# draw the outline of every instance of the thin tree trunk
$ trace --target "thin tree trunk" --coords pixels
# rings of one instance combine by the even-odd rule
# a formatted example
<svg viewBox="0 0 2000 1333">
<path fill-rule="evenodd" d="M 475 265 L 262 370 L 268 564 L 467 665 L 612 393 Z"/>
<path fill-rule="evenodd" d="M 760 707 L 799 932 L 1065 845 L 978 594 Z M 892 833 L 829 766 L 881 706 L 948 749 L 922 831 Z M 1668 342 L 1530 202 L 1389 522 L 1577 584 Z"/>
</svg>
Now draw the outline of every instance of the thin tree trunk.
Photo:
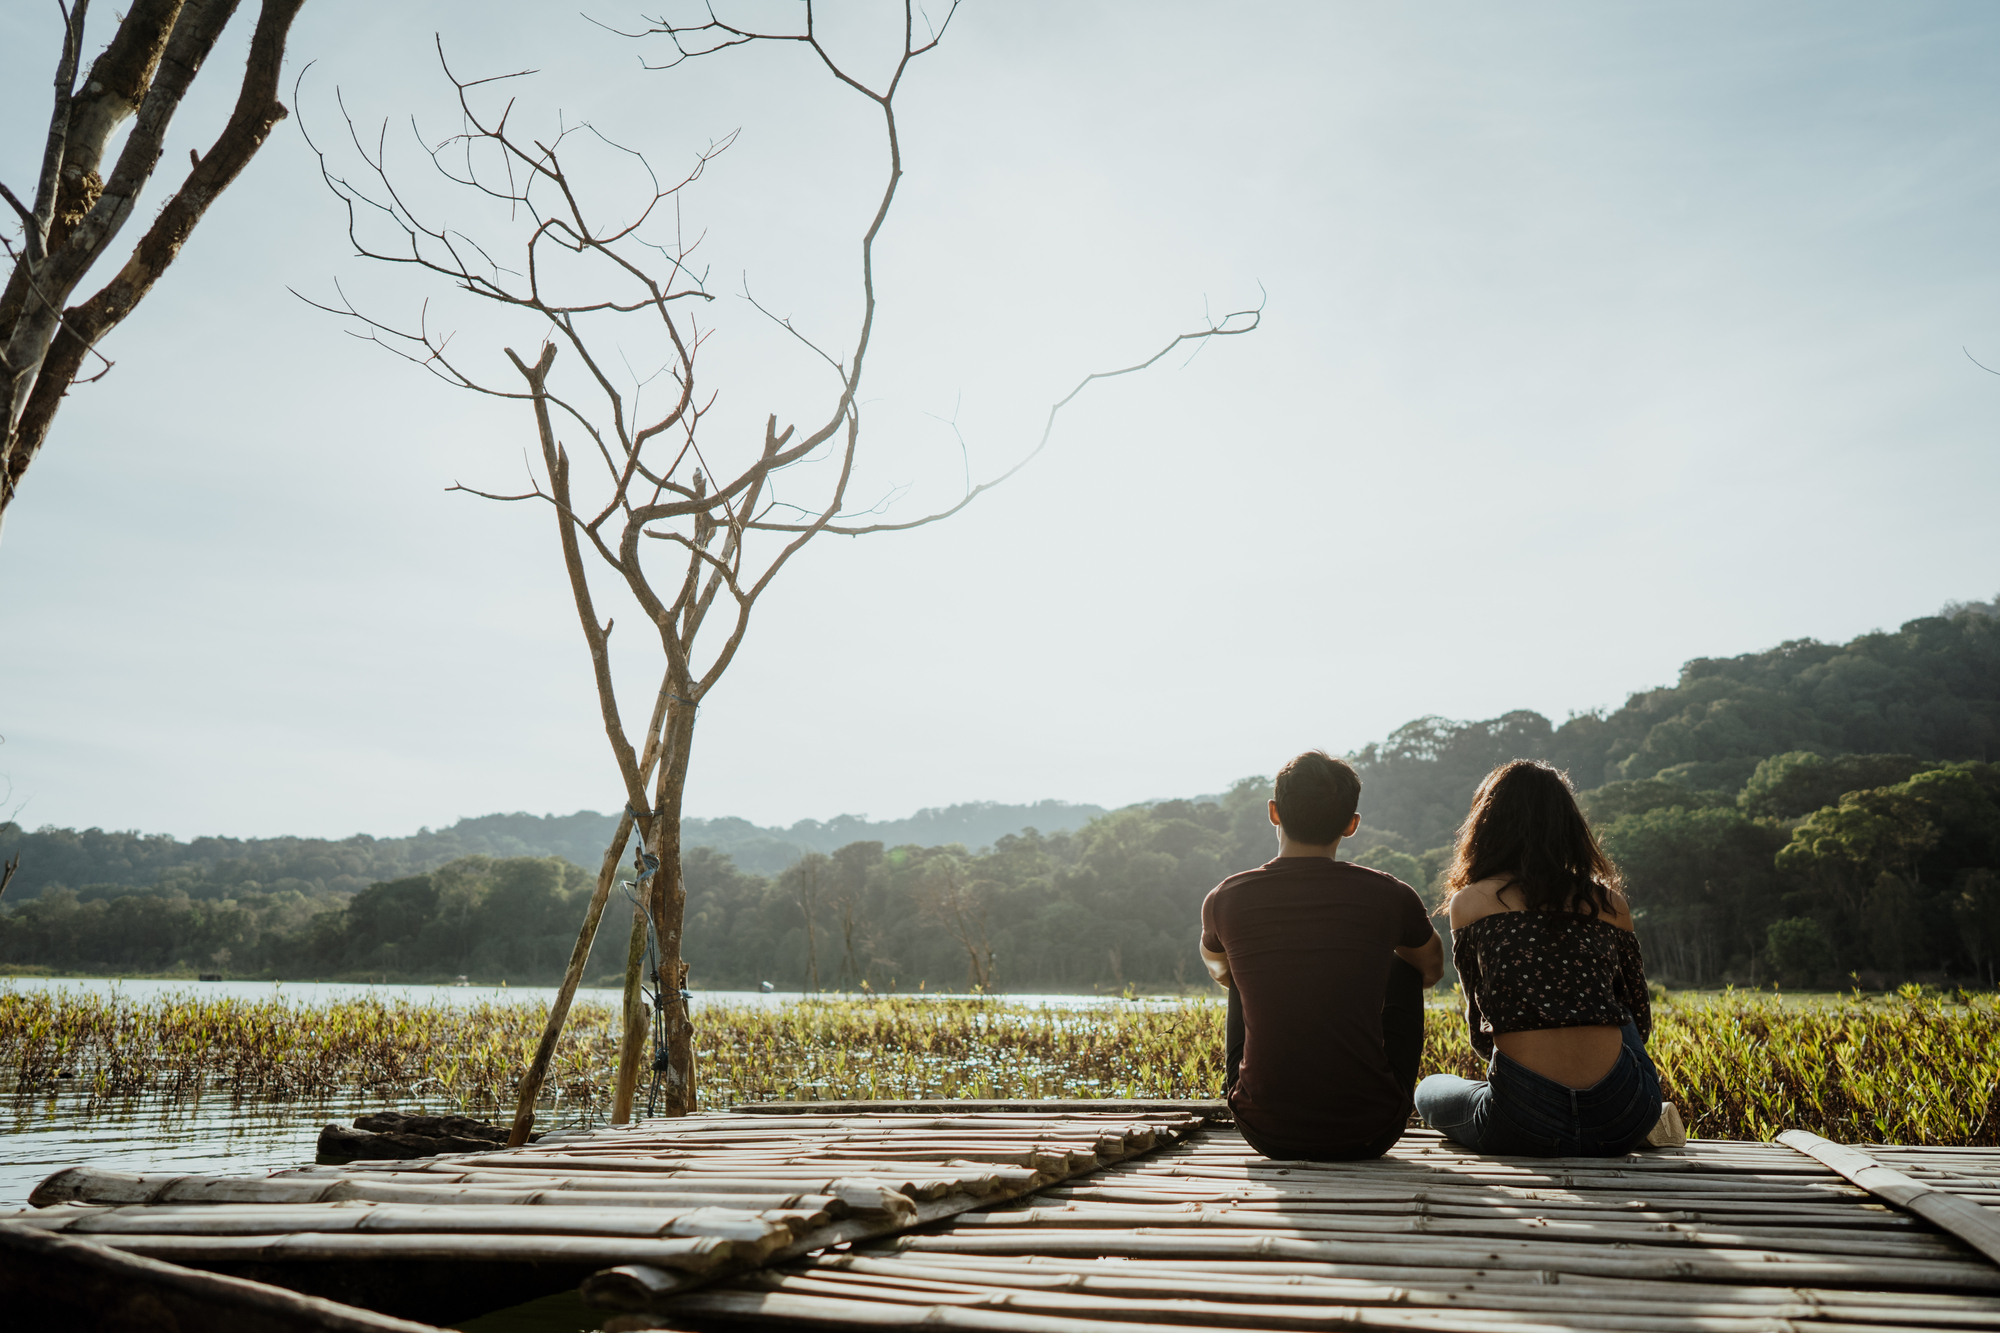
<svg viewBox="0 0 2000 1333">
<path fill-rule="evenodd" d="M 659 969 L 656 978 L 662 1002 L 666 1066 L 660 1070 L 664 1114 L 679 1117 L 695 1110 L 692 1025 L 679 993 L 685 978 L 682 949 L 686 893 L 681 856 L 681 815 L 696 710 L 685 701 L 692 687 L 685 682 L 676 682 L 665 722 L 668 738 L 661 755 L 657 815 L 653 822 L 654 853 L 660 865 L 652 880 L 652 907 L 658 939 Z"/>
<path fill-rule="evenodd" d="M 548 1014 L 538 1049 L 522 1081 L 508 1146 L 519 1147 L 526 1143 L 533 1126 L 535 1105 L 596 935 L 603 911 L 633 828 L 633 817 L 628 813 L 620 817 L 614 837 L 603 858 L 598 879 L 561 985 Z"/>
</svg>

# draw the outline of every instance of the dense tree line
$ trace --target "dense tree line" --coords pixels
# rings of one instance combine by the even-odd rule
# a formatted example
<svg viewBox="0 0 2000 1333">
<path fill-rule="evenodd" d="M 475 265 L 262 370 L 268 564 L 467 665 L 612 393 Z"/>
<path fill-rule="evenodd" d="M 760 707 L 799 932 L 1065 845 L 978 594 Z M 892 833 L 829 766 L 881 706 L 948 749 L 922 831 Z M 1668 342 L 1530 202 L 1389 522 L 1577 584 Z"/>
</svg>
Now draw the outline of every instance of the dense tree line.
<svg viewBox="0 0 2000 1333">
<path fill-rule="evenodd" d="M 1247 779 L 1217 801 L 1169 801 L 1105 814 L 1074 833 L 1006 835 L 987 851 L 864 842 L 806 856 L 776 877 L 748 874 L 711 848 L 687 854 L 689 961 L 702 988 L 922 989 L 1081 990 L 1192 985 L 1200 981 L 1191 941 L 1200 897 L 1225 875 L 1271 855 L 1264 781 Z M 1627 879 L 1654 975 L 1672 982 L 1892 983 L 1911 977 L 1993 981 L 2000 939 L 2000 764 L 1931 765 L 1907 756 L 1823 756 L 1796 751 L 1763 762 L 1735 800 L 1656 778 L 1610 784 L 1586 794 L 1586 808 Z M 0 918 L 0 961 L 66 970 L 211 970 L 278 977 L 549 982 L 561 972 L 591 881 L 563 859 L 472 857 L 369 887 L 330 909 L 289 891 L 200 900 L 174 889 L 93 898 L 58 889 Z M 1416 856 L 1379 841 L 1355 857 L 1433 892 L 1450 853 L 1444 844 Z M 629 915 L 611 911 L 587 975 L 606 984 L 618 973 Z M 1888 774 L 1905 780 L 1835 793 L 1832 787 Z"/>
<path fill-rule="evenodd" d="M 1739 658 L 1690 662 L 1676 686 L 1635 695 L 1617 712 L 1577 715 L 1559 726 L 1526 711 L 1470 724 L 1423 718 L 1352 757 L 1364 776 L 1363 830 L 1346 851 L 1433 894 L 1474 787 L 1491 766 L 1517 756 L 1548 758 L 1578 777 L 1586 810 L 1627 879 L 1653 973 L 1678 984 L 2000 979 L 2000 764 L 2000 633 L 1991 606 L 1974 604 L 1835 647 L 1800 641 Z M 792 854 L 772 873 L 755 873 L 713 846 L 688 852 L 688 954 L 698 986 L 1084 989 L 1198 983 L 1191 938 L 1200 895 L 1224 876 L 1270 856 L 1266 779 L 1247 778 L 1222 795 L 1102 813 L 1073 831 L 1008 833 L 981 850 L 870 838 Z M 589 813 L 558 820 L 496 815 L 411 839 L 196 841 L 0 827 L 0 840 L 41 858 L 45 879 L 0 914 L 0 963 L 106 970 L 219 970 L 252 975 L 551 980 L 567 955 L 597 849 Z M 620 969 L 627 918 L 615 909 L 591 967 L 600 979 Z M 870 827 L 837 821 L 808 830 L 819 837 Z M 973 807 L 955 826 L 972 827 L 1001 808 Z"/>
<path fill-rule="evenodd" d="M 238 897 L 193 898 L 179 888 L 143 890 L 84 899 L 73 889 L 55 889 L 0 917 L 0 962 L 65 971 L 216 972 L 231 976 L 449 981 L 462 974 L 485 982 L 546 980 L 561 973 L 595 878 L 560 858 L 471 856 L 418 875 L 377 883 L 330 907 L 293 890 L 253 891 Z M 607 930 L 590 961 L 607 972 L 623 968 L 625 935 Z"/>
<path fill-rule="evenodd" d="M 203 837 L 184 842 L 163 834 L 44 827 L 31 831 L 14 822 L 0 821 L 0 861 L 19 855 L 21 868 L 8 891 L 8 901 L 18 903 L 52 889 L 73 887 L 87 900 L 143 887 L 182 892 L 193 899 L 213 899 L 251 893 L 296 892 L 316 900 L 337 901 L 381 880 L 418 874 L 464 856 L 519 857 L 555 856 L 595 868 L 618 824 L 617 816 L 582 810 L 570 815 L 493 814 L 462 819 L 447 828 L 401 837 L 352 836 L 344 839 Z M 977 802 L 919 811 L 907 819 L 877 822 L 853 814 L 772 829 L 737 818 L 683 820 L 684 844 L 714 848 L 753 873 L 776 874 L 810 851 L 829 852 L 856 840 L 983 846 L 1023 828 L 1074 829 L 1103 811 L 1100 807 L 1045 800 L 1032 806 Z"/>
</svg>

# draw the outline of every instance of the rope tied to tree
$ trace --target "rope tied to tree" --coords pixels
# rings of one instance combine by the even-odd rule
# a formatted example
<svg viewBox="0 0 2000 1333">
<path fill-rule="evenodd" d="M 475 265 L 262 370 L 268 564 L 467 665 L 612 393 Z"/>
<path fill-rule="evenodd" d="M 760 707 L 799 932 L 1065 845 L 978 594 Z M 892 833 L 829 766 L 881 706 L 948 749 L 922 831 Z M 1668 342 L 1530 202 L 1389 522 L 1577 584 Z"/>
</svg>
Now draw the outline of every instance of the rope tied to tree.
<svg viewBox="0 0 2000 1333">
<path fill-rule="evenodd" d="M 659 858 L 642 850 L 638 854 L 646 867 L 636 882 L 621 880 L 621 887 L 646 925 L 645 975 L 656 979 L 656 988 L 650 990 L 641 982 L 641 998 L 649 1008 L 653 1055 L 646 1105 L 648 1115 L 656 1114 L 664 1076 L 674 1072 L 667 1034 L 668 1006 L 676 1001 L 686 1006 L 693 994 L 683 986 L 676 987 L 673 992 L 657 985 L 659 971 L 658 934 L 655 922 L 644 895 L 635 891 L 658 869 Z M 681 978 L 684 982 L 686 969 L 683 965 Z"/>
</svg>

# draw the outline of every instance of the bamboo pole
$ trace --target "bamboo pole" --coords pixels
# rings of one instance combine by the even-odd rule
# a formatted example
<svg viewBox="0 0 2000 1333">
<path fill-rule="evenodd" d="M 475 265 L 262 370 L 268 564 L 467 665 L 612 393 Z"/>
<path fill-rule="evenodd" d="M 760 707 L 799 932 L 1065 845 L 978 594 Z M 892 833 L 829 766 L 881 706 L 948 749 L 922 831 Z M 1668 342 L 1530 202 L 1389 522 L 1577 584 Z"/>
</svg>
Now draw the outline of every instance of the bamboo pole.
<svg viewBox="0 0 2000 1333">
<path fill-rule="evenodd" d="M 1160 1260 L 1039 1255 L 1008 1261 L 1006 1269 L 1086 1275 L 1107 1272 L 1116 1274 L 1308 1284 L 1343 1283 L 1357 1281 L 1471 1289 L 1482 1286 L 1511 1290 L 1526 1286 L 1549 1285 L 1548 1274 L 1535 1269 L 1495 1270 L 1254 1260 L 1173 1259 Z M 1721 1298 L 1752 1304 L 1804 1299 L 1829 1308 L 1887 1301 L 1911 1311 L 1969 1312 L 1991 1318 L 2000 1312 L 2000 1297 L 1960 1293 L 1895 1292 L 1892 1296 L 1865 1290 L 1708 1282 L 1694 1284 L 1668 1279 L 1564 1275 L 1560 1284 L 1564 1289 L 1618 1294 L 1635 1301 Z M 925 1252 L 889 1257 L 870 1250 L 872 1260 L 950 1269 L 983 1270 L 992 1268 L 994 1260 L 980 1256 Z M 824 1256 L 818 1263 L 831 1263 L 839 1256 Z"/>
<path fill-rule="evenodd" d="M 447 1205 L 387 1204 L 210 1204 L 99 1208 L 87 1205 L 16 1215 L 6 1220 L 74 1235 L 275 1235 L 280 1233 L 365 1234 L 569 1235 L 639 1238 L 696 1237 L 768 1246 L 789 1241 L 790 1232 L 781 1219 L 764 1214 L 728 1209 L 671 1209 L 570 1207 L 525 1208 L 471 1204 Z"/>
<path fill-rule="evenodd" d="M 1650 1198 L 1597 1198 L 1582 1195 L 1492 1187 L 1425 1186 L 1421 1190 L 1311 1187 L 1289 1190 L 1260 1186 L 1240 1190 L 1175 1189 L 1160 1181 L 1137 1186 L 1088 1182 L 1051 1186 L 1040 1198 L 1084 1204 L 1225 1205 L 1235 1208 L 1291 1212 L 1338 1211 L 1361 1212 L 1462 1208 L 1480 1208 L 1602 1216 L 1607 1220 L 1632 1219 L 1745 1221 L 1752 1218 L 1840 1220 L 1843 1225 L 1902 1231 L 1922 1225 L 1913 1219 L 1880 1208 L 1819 1202 L 1701 1199 L 1698 1208 L 1661 1208 Z"/>
<path fill-rule="evenodd" d="M 1383 1216 L 1289 1215 L 1206 1208 L 1196 1210 L 1119 1208 L 1076 1210 L 1029 1208 L 961 1218 L 960 1228 L 1019 1228 L 1042 1227 L 1255 1230 L 1262 1234 L 1300 1239 L 1355 1236 L 1375 1238 L 1446 1236 L 1469 1239 L 1513 1239 L 1611 1245 L 1642 1245 L 1676 1249 L 1703 1247 L 1781 1251 L 1824 1256 L 1844 1255 L 1869 1258 L 1956 1259 L 1959 1254 L 1949 1241 L 1923 1234 L 1892 1238 L 1828 1228 L 1734 1227 L 1727 1230 L 1676 1223 L 1581 1221 L 1545 1217 L 1449 1219 L 1430 1214 L 1408 1217 Z"/>
<path fill-rule="evenodd" d="M 602 860 L 599 875 L 561 984 L 547 1017 L 538 1048 L 522 1081 L 516 1111 L 508 1143 L 511 1148 L 525 1145 L 533 1126 L 535 1106 L 569 1010 L 596 937 L 599 923 L 633 826 L 629 805 L 621 816 L 613 839 Z"/>
<path fill-rule="evenodd" d="M 1423 1329 L 1573 1327 L 1580 1317 L 1593 1329 L 1631 1330 L 1635 1333 L 1720 1333 L 1733 1328 L 1748 1333 L 1781 1333 L 1785 1326 L 1766 1312 L 1747 1315 L 1724 1307 L 1668 1313 L 1608 1306 L 1558 1295 L 1471 1306 L 1445 1297 L 1428 1301 L 1402 1290 L 1339 1292 L 1339 1298 L 1362 1307 L 1325 1304 L 1331 1292 L 1274 1303 L 1268 1293 L 1236 1291 L 1216 1300 L 1183 1290 L 1111 1291 L 1072 1286 L 1057 1292 L 1005 1280 L 943 1284 L 932 1280 L 816 1269 L 807 1274 L 766 1273 L 734 1285 L 736 1291 L 770 1291 L 836 1301 L 866 1300 L 949 1309 L 973 1307 L 1036 1316 L 1120 1319 L 1181 1326 L 1207 1324 L 1230 1328 L 1336 1328 L 1359 1315 L 1362 1326 Z M 1842 1333 L 1903 1333 L 1905 1322 L 1896 1319 L 1873 1326 L 1843 1320 Z"/>
<path fill-rule="evenodd" d="M 640 1262 L 669 1270 L 709 1273 L 731 1264 L 758 1261 L 767 1251 L 741 1242 L 703 1237 L 648 1238 L 538 1235 L 297 1233 L 284 1235 L 90 1235 L 87 1243 L 178 1263 L 303 1261 L 316 1263 L 430 1260 L 485 1265 L 500 1263 L 545 1263 L 584 1267 Z"/>
<path fill-rule="evenodd" d="M 623 1024 L 611 1122 L 615 1125 L 626 1125 L 631 1119 L 648 1020 L 641 985 L 647 928 L 644 906 L 635 900 L 625 977 L 623 1004 Z"/>
<path fill-rule="evenodd" d="M 1740 1317 L 1752 1311 L 1763 1317 L 1871 1320 L 1905 1324 L 1910 1322 L 1993 1323 L 2000 1314 L 2000 1301 L 1976 1296 L 1900 1293 L 1887 1300 L 1878 1293 L 1641 1280 L 1564 1280 L 1558 1291 L 1539 1296 L 1530 1289 L 1546 1286 L 1539 1274 L 1469 1272 L 1439 1284 L 1435 1271 L 1400 1269 L 1364 1277 L 1341 1275 L 1266 1271 L 1295 1265 L 1157 1264 L 1126 1260 L 1038 1260 L 1018 1267 L 1000 1269 L 956 1256 L 923 1255 L 888 1258 L 859 1252 L 821 1256 L 812 1269 L 1001 1286 L 1077 1285 L 1083 1288 L 1157 1294 L 1196 1291 L 1257 1294 L 1267 1299 L 1312 1301 L 1331 1291 L 1359 1301 L 1376 1292 L 1386 1301 L 1518 1302 L 1539 1300 L 1576 1305 L 1592 1303 L 1674 1308 L 1679 1314 L 1703 1310 Z"/>
<path fill-rule="evenodd" d="M 1159 1322 L 1060 1317 L 1025 1312 L 915 1305 L 770 1292 L 699 1291 L 672 1300 L 673 1313 L 727 1320 L 820 1323 L 869 1327 L 979 1330 L 983 1333 L 1006 1329 L 1014 1333 L 1158 1333 Z M 1427 1328 L 1443 1333 L 1491 1333 L 1496 1323 L 1442 1315 L 1425 1319 L 1413 1312 L 1404 1320 L 1358 1308 L 1324 1312 L 1319 1327 Z M 1573 1333 L 1573 1326 L 1550 1323 L 1522 1323 L 1511 1326 L 1511 1333 Z M 1185 1333 L 1217 1333 L 1226 1326 L 1206 1323 L 1176 1324 Z"/>
<path fill-rule="evenodd" d="M 129 1177 L 115 1180 L 123 1172 L 79 1176 L 72 1171 L 58 1188 L 37 1190 L 44 1204 L 58 1201 L 108 1205 L 190 1203 L 291 1204 L 354 1202 L 549 1207 L 586 1207 L 689 1210 L 721 1208 L 741 1211 L 780 1221 L 795 1232 L 819 1226 L 854 1211 L 836 1196 L 770 1191 L 751 1193 L 597 1190 L 571 1182 L 547 1186 L 536 1180 L 520 1184 L 411 1183 L 408 1177 L 391 1180 L 305 1180 Z"/>
<path fill-rule="evenodd" d="M 1881 1199 L 1921 1216 L 1971 1246 L 1995 1264 L 2000 1266 L 2000 1220 L 1980 1205 L 1919 1182 L 1874 1160 L 1866 1153 L 1800 1130 L 1781 1133 L 1779 1141 L 1827 1166 Z"/>
<path fill-rule="evenodd" d="M 1311 1240 L 1269 1235 L 1160 1234 L 1061 1228 L 1021 1234 L 949 1232 L 937 1235 L 900 1235 L 883 1243 L 891 1250 L 1015 1256 L 1031 1255 L 1148 1257 L 1158 1259 L 1285 1259 L 1320 1263 L 1384 1265 L 1390 1258 L 1402 1265 L 1456 1269 L 1523 1269 L 1602 1277 L 1645 1277 L 1735 1281 L 1762 1279 L 1791 1286 L 1877 1284 L 1885 1286 L 2000 1292 L 2000 1273 L 1985 1263 L 1901 1259 L 1864 1265 L 1847 1260 L 1820 1261 L 1788 1253 L 1747 1250 L 1689 1253 L 1678 1249 L 1620 1248 L 1576 1244 L 1496 1241 L 1413 1244 L 1408 1238 Z"/>
</svg>

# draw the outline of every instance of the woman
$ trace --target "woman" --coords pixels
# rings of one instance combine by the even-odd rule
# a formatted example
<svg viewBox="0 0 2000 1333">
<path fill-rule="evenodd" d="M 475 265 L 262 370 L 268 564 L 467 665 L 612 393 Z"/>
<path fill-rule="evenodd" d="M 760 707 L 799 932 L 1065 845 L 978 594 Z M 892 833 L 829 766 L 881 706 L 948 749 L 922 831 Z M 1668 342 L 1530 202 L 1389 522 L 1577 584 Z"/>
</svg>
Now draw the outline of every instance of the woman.
<svg viewBox="0 0 2000 1333">
<path fill-rule="evenodd" d="M 1484 1083 L 1436 1073 L 1417 1086 L 1415 1103 L 1426 1124 L 1476 1152 L 1525 1156 L 1617 1156 L 1652 1141 L 1671 1142 L 1679 1130 L 1678 1113 L 1662 1103 L 1658 1075 L 1643 1046 L 1652 1026 L 1642 958 L 1615 868 L 1595 841 L 1562 774 L 1542 763 L 1514 760 L 1483 781 L 1460 833 L 1446 902 L 1472 1046 L 1490 1062 Z"/>
</svg>

